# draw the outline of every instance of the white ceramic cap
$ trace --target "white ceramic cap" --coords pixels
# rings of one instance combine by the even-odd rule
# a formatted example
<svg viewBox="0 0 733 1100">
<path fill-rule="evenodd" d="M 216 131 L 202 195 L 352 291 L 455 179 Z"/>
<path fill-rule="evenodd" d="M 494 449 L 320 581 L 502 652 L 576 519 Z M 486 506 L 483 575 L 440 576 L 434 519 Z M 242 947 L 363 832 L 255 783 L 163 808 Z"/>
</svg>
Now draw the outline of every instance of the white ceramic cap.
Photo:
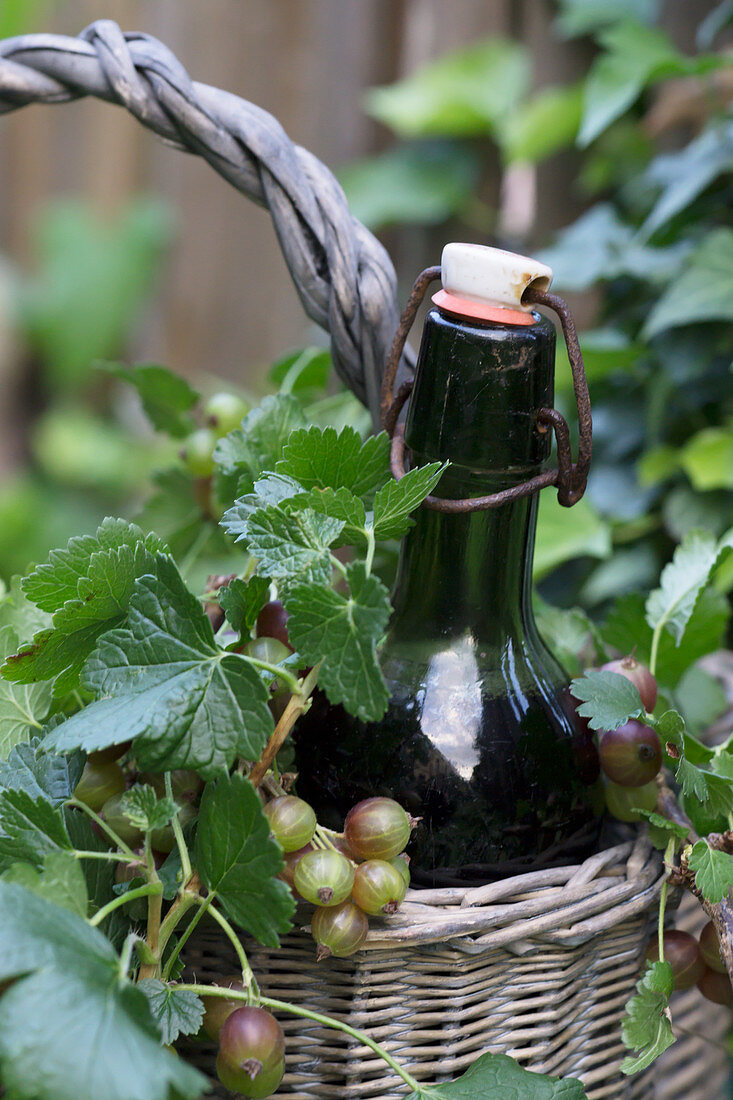
<svg viewBox="0 0 733 1100">
<path fill-rule="evenodd" d="M 452 242 L 444 246 L 441 262 L 442 286 L 447 293 L 471 302 L 530 313 L 533 306 L 522 302 L 523 293 L 531 285 L 536 285 L 539 290 L 548 290 L 554 274 L 549 267 L 536 260 L 496 248 L 476 244 Z"/>
</svg>

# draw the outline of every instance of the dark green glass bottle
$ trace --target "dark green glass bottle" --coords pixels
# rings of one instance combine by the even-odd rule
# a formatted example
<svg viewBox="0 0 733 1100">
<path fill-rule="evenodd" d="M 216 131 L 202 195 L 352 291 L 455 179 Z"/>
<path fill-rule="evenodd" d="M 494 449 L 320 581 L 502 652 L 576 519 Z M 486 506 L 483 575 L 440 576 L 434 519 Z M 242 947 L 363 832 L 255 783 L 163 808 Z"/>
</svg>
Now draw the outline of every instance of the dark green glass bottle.
<svg viewBox="0 0 733 1100">
<path fill-rule="evenodd" d="M 536 493 L 488 510 L 455 515 L 420 507 L 402 546 L 393 598 L 394 612 L 380 658 L 392 700 L 382 721 L 365 725 L 319 696 L 295 732 L 298 791 L 317 810 L 320 821 L 339 827 L 352 804 L 374 794 L 393 796 L 421 821 L 410 844 L 413 884 L 444 885 L 482 881 L 581 858 L 594 848 L 598 831 L 592 788 L 598 774 L 594 745 L 586 732 L 576 726 L 566 675 L 538 635 L 531 604 L 531 575 L 538 501 Z M 549 433 L 537 431 L 536 411 L 553 405 L 555 331 L 550 322 L 534 313 L 529 324 L 504 324 L 461 317 L 434 307 L 426 320 L 406 426 L 406 441 L 414 464 L 447 459 L 451 464 L 435 492 L 441 497 L 462 498 L 488 494 L 518 484 L 539 473 L 550 451 Z"/>
</svg>

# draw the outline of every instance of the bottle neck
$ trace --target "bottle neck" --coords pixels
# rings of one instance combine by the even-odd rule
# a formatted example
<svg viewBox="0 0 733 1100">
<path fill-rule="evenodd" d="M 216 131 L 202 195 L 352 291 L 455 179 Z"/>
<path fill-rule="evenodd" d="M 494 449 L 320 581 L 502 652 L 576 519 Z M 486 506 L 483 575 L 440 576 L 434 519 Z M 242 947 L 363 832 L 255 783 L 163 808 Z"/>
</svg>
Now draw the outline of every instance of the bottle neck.
<svg viewBox="0 0 733 1100">
<path fill-rule="evenodd" d="M 477 642 L 492 646 L 501 645 L 509 639 L 519 640 L 535 630 L 531 599 L 531 583 L 538 500 L 535 494 L 492 509 L 465 514 L 448 514 L 421 507 L 414 516 L 414 525 L 403 541 L 393 597 L 394 615 L 389 636 L 393 641 L 408 640 L 416 637 L 448 639 L 469 633 Z"/>
</svg>

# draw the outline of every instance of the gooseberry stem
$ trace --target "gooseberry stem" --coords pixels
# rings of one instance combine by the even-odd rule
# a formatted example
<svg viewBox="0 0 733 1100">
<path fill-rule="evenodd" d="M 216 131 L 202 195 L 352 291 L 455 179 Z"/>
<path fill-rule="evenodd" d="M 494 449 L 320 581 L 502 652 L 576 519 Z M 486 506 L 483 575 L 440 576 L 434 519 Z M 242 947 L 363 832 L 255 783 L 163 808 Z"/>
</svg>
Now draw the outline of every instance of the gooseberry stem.
<svg viewBox="0 0 733 1100">
<path fill-rule="evenodd" d="M 172 827 L 178 850 L 181 861 L 182 875 L 181 891 L 183 891 L 192 874 L 192 869 L 189 852 L 184 837 L 178 814 L 178 808 L 172 819 Z M 175 801 L 173 794 L 171 773 L 167 770 L 164 775 L 165 787 L 166 795 L 171 801 Z"/>
<path fill-rule="evenodd" d="M 163 980 L 167 981 L 174 964 L 179 955 L 201 919 L 209 909 L 214 898 L 214 894 L 210 894 L 207 898 L 203 899 L 199 897 L 197 900 L 199 908 L 180 937 L 175 947 L 167 961 L 163 975 Z"/>
<path fill-rule="evenodd" d="M 105 822 L 103 818 L 82 801 L 73 797 L 66 801 L 65 805 L 80 809 L 89 816 L 116 846 L 130 859 L 136 859 L 135 854 L 132 850 L 112 828 Z"/>
<path fill-rule="evenodd" d="M 245 951 L 235 931 L 220 911 L 212 907 L 209 911 L 211 915 L 220 926 L 230 940 L 237 954 L 242 971 L 242 975 L 246 998 L 250 1003 L 254 999 L 259 1002 L 260 997 L 258 984 L 251 968 Z"/>
<path fill-rule="evenodd" d="M 305 708 L 309 698 L 317 683 L 320 666 L 320 661 L 298 685 L 297 692 L 292 695 L 269 740 L 260 759 L 254 766 L 249 774 L 249 779 L 254 787 L 258 787 L 270 768 L 275 757 L 285 741 L 296 721 Z"/>
<path fill-rule="evenodd" d="M 264 671 L 272 673 L 273 677 L 285 682 L 292 694 L 297 694 L 300 690 L 300 681 L 296 675 L 283 667 L 245 654 L 241 654 L 242 657 L 255 667 Z"/>
<path fill-rule="evenodd" d="M 659 905 L 658 926 L 658 953 L 660 962 L 664 962 L 664 950 L 663 946 L 664 938 L 664 925 L 665 913 L 668 890 L 668 881 L 666 877 L 661 888 Z M 675 852 L 677 842 L 676 838 L 673 834 L 669 840 L 665 851 L 664 858 L 665 865 L 670 866 Z"/>
<path fill-rule="evenodd" d="M 113 911 L 123 905 L 135 899 L 149 895 L 158 894 L 162 893 L 162 883 L 147 883 L 141 886 L 131 890 L 113 899 L 96 912 L 97 913 L 87 922 L 93 927 L 98 925 Z"/>
<path fill-rule="evenodd" d="M 382 1058 L 400 1077 L 409 1089 L 419 1094 L 421 1089 L 419 1082 L 406 1070 L 381 1046 L 364 1033 L 334 1018 L 289 1003 L 263 996 L 259 998 L 259 1003 L 262 1007 L 285 1012 L 311 1020 L 347 1034 L 369 1048 Z M 223 987 L 192 984 L 180 984 L 176 988 L 193 992 L 199 995 L 228 997 L 233 1000 L 238 999 L 247 1000 L 247 993 Z"/>
</svg>

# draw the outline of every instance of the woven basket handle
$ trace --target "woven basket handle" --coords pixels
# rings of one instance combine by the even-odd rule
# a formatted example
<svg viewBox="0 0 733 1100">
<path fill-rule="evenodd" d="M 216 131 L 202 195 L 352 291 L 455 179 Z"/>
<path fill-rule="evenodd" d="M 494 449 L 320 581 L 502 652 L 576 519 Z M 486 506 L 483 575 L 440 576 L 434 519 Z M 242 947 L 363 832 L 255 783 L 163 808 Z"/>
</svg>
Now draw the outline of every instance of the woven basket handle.
<svg viewBox="0 0 733 1100">
<path fill-rule="evenodd" d="M 308 151 L 292 143 L 276 119 L 262 109 L 230 93 L 193 81 L 171 51 L 154 37 L 139 33 L 123 33 L 113 21 L 101 20 L 90 25 L 76 38 L 47 34 L 24 35 L 0 42 L 0 114 L 37 102 L 60 103 L 91 95 L 126 107 L 141 123 L 180 150 L 201 155 L 233 186 L 270 211 L 280 245 L 307 316 L 330 332 L 333 360 L 339 376 L 371 411 L 377 426 L 379 421 L 380 386 L 384 363 L 398 320 L 396 278 L 390 258 L 376 238 L 351 214 L 342 189 L 330 171 Z"/>
</svg>

